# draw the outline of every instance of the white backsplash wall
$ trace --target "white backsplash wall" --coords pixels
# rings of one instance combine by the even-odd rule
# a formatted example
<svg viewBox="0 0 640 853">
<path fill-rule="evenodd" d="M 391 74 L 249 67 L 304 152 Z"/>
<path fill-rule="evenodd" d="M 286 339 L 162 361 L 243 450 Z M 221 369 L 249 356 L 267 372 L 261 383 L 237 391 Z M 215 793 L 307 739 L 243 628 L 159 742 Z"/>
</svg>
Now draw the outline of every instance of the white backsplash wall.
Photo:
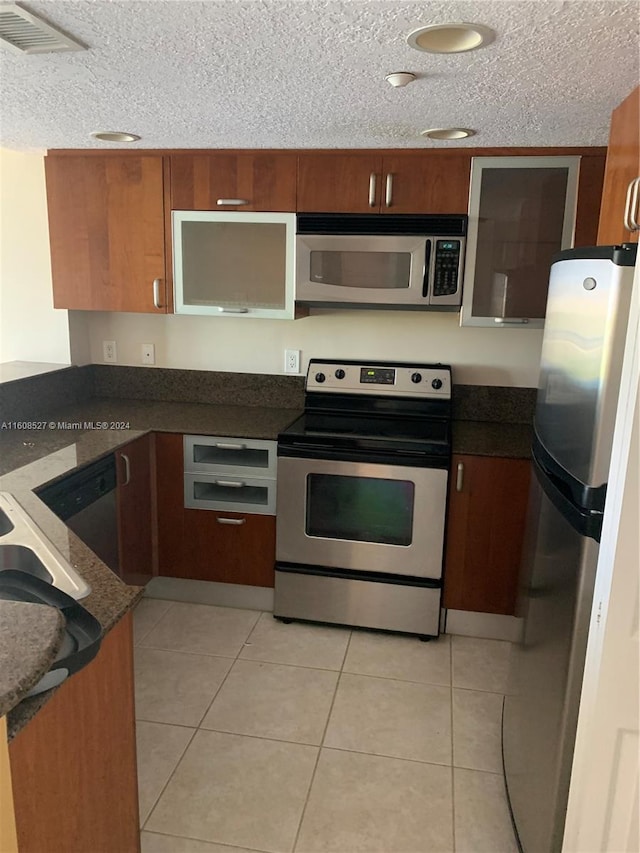
<svg viewBox="0 0 640 853">
<path fill-rule="evenodd" d="M 102 341 L 116 341 L 118 365 L 141 365 L 141 344 L 155 344 L 156 366 L 160 367 L 249 373 L 284 374 L 284 349 L 301 350 L 301 372 L 305 373 L 309 359 L 330 357 L 375 360 L 417 361 L 450 363 L 454 368 L 454 382 L 467 384 L 537 387 L 542 336 L 542 330 L 460 328 L 458 314 L 387 311 L 342 310 L 315 311 L 308 317 L 296 320 L 269 320 L 223 317 L 165 316 L 92 312 L 76 312 L 72 326 L 72 352 L 74 335 L 88 334 L 91 362 L 102 363 Z"/>
</svg>

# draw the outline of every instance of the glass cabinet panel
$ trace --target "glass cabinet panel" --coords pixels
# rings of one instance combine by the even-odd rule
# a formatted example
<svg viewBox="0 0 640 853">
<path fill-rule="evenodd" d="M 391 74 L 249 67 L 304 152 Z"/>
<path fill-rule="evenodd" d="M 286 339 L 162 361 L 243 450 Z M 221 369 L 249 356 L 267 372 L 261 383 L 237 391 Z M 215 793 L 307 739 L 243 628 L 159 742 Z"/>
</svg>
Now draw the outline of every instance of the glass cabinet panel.
<svg viewBox="0 0 640 853">
<path fill-rule="evenodd" d="M 550 267 L 554 254 L 572 245 L 575 220 L 579 157 L 481 157 L 472 159 L 472 169 L 466 266 L 461 325 L 542 327 L 544 321 Z"/>
<path fill-rule="evenodd" d="M 270 317 L 293 317 L 293 295 L 295 214 L 175 211 L 172 215 L 173 223 L 175 313 L 238 315 Z"/>
</svg>

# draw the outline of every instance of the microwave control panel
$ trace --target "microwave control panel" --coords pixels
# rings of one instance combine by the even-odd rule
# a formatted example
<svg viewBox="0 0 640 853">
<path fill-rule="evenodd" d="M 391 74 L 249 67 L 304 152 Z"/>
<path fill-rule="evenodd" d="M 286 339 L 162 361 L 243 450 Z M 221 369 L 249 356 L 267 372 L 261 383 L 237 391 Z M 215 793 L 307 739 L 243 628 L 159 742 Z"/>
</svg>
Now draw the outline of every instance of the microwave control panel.
<svg viewBox="0 0 640 853">
<path fill-rule="evenodd" d="M 448 239 L 436 239 L 433 287 L 433 295 L 437 297 L 455 294 L 458 289 L 460 266 L 461 240 Z"/>
</svg>

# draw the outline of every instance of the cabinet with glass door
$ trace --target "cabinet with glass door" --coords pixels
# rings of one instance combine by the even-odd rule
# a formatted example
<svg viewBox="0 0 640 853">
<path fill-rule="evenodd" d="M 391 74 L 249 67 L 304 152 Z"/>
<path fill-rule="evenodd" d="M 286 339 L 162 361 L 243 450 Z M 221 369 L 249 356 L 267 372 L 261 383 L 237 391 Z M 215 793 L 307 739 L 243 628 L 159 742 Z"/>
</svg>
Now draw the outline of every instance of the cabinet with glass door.
<svg viewBox="0 0 640 853">
<path fill-rule="evenodd" d="M 172 211 L 175 313 L 280 319 L 294 317 L 294 269 L 295 213 L 259 213 L 192 211 Z"/>
<path fill-rule="evenodd" d="M 472 160 L 467 250 L 461 325 L 472 326 L 541 328 L 544 324 L 549 273 L 553 256 L 559 251 L 572 246 L 575 226 L 580 156 L 518 156 L 514 157 L 479 157 Z"/>
</svg>

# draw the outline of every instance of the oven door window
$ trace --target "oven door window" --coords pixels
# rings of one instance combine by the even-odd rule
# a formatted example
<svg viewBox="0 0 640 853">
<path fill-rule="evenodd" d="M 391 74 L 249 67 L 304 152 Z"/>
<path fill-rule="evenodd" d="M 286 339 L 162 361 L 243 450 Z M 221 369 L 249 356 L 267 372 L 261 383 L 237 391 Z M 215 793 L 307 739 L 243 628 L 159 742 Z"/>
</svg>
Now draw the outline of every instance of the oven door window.
<svg viewBox="0 0 640 853">
<path fill-rule="evenodd" d="M 307 480 L 306 532 L 308 536 L 404 546 L 411 546 L 413 529 L 414 483 L 409 481 L 324 474 L 309 474 Z"/>
<path fill-rule="evenodd" d="M 310 251 L 310 281 L 324 284 L 359 289 L 369 288 L 384 289 L 406 289 L 410 288 L 411 268 L 411 252 L 373 251 Z"/>
</svg>

